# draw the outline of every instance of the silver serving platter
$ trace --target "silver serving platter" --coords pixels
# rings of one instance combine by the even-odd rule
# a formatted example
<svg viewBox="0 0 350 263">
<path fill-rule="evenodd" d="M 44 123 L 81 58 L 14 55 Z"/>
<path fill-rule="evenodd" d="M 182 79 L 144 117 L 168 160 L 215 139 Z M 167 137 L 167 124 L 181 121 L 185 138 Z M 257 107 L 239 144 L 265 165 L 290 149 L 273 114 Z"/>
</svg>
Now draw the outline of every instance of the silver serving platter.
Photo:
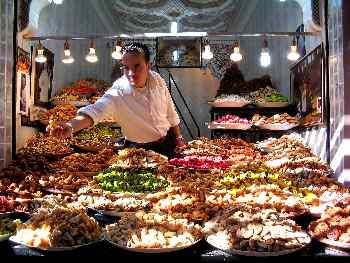
<svg viewBox="0 0 350 263">
<path fill-rule="evenodd" d="M 267 107 L 271 108 L 286 107 L 289 105 L 289 102 L 261 102 L 260 101 L 256 102 L 256 104 L 257 106 L 262 108 Z"/>
<path fill-rule="evenodd" d="M 68 247 L 51 247 L 43 248 L 45 247 L 40 247 L 29 245 L 25 243 L 21 240 L 17 239 L 16 236 L 11 236 L 9 239 L 9 241 L 15 244 L 24 246 L 32 249 L 50 252 L 52 252 L 71 251 L 76 249 L 89 246 L 97 243 L 103 240 L 103 237 L 102 237 L 98 240 L 85 244 Z"/>
<path fill-rule="evenodd" d="M 111 240 L 106 237 L 105 240 L 117 247 L 128 251 L 142 253 L 166 253 L 178 251 L 188 248 L 196 244 L 202 240 L 203 239 L 200 239 L 191 244 L 187 246 L 176 247 L 170 248 L 133 248 L 121 245 Z"/>
<path fill-rule="evenodd" d="M 272 130 L 281 130 L 281 131 L 285 130 L 289 130 L 298 126 L 300 124 L 281 124 L 278 123 L 274 124 L 263 124 L 255 125 L 261 129 Z"/>
<path fill-rule="evenodd" d="M 267 257 L 280 256 L 290 254 L 300 250 L 307 246 L 311 241 L 311 238 L 309 237 L 308 243 L 303 246 L 296 248 L 278 251 L 269 252 L 251 251 L 244 251 L 231 248 L 229 249 L 225 247 L 220 245 L 219 242 L 213 242 L 213 240 L 208 240 L 208 238 L 211 235 L 207 236 L 206 235 L 205 241 L 213 247 L 221 250 L 227 253 L 237 255 L 255 257 Z"/>
</svg>

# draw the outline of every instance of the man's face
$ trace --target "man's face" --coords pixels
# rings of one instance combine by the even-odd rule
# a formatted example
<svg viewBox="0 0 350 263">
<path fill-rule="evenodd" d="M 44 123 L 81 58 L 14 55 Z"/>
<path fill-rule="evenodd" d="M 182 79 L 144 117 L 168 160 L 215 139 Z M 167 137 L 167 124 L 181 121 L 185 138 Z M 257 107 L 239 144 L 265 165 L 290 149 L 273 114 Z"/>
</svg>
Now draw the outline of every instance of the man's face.
<svg viewBox="0 0 350 263">
<path fill-rule="evenodd" d="M 150 66 L 149 63 L 146 63 L 143 55 L 135 53 L 127 53 L 123 55 L 122 61 L 123 69 L 124 73 L 128 80 L 131 85 L 137 87 L 144 87 L 147 77 Z"/>
</svg>

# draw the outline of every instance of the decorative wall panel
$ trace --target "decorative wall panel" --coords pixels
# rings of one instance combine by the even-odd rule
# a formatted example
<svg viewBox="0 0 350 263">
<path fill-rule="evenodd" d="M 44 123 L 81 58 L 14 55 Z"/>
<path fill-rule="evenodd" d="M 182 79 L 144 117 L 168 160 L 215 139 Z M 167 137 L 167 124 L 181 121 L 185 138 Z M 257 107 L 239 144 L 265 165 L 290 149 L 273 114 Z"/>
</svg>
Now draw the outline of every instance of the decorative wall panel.
<svg viewBox="0 0 350 263">
<path fill-rule="evenodd" d="M 1 0 L 0 3 L 0 64 L 0 168 L 4 167 L 11 159 L 12 141 L 12 91 L 13 61 L 13 31 L 14 9 L 14 1 L 10 0 Z"/>
</svg>

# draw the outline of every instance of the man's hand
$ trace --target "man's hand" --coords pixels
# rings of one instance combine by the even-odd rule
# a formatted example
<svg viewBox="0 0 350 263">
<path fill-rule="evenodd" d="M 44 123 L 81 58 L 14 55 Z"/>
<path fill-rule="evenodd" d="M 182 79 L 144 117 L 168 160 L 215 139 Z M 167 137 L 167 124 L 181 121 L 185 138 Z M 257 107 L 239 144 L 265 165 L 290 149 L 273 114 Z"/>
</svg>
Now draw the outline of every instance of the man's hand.
<svg viewBox="0 0 350 263">
<path fill-rule="evenodd" d="M 53 126 L 49 124 L 46 129 L 46 130 L 50 135 L 55 137 L 58 138 L 63 139 L 72 137 L 73 133 L 73 129 L 71 125 L 67 123 L 63 123 Z"/>
<path fill-rule="evenodd" d="M 93 126 L 93 120 L 87 115 L 82 114 L 84 115 L 79 115 L 72 120 L 71 120 L 67 123 L 60 123 L 56 124 L 54 120 L 50 120 L 49 124 L 46 129 L 49 134 L 58 138 L 68 138 L 72 136 L 74 132 L 77 132 L 83 129 Z"/>
</svg>

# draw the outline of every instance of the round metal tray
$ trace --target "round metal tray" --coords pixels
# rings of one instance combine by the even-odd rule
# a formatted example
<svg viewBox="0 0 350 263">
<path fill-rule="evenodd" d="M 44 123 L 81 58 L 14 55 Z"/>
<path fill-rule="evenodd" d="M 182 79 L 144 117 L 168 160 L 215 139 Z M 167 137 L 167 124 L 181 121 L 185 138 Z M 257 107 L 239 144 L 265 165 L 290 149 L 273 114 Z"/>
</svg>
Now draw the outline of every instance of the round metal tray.
<svg viewBox="0 0 350 263">
<path fill-rule="evenodd" d="M 245 256 L 256 257 L 267 257 L 280 256 L 290 254 L 300 250 L 307 246 L 307 245 L 297 248 L 284 250 L 272 252 L 268 252 L 250 251 L 245 251 L 233 249 L 228 249 L 224 247 L 221 246 L 212 240 L 208 240 L 208 235 L 205 239 L 207 243 L 211 245 L 213 247 L 221 250 L 227 253 L 232 254 Z M 310 237 L 309 240 L 308 245 L 311 241 Z"/>
<path fill-rule="evenodd" d="M 298 126 L 298 124 L 262 124 L 258 125 L 255 125 L 261 129 L 272 130 L 277 130 L 275 131 L 279 130 L 283 131 L 284 130 L 289 130 L 293 128 Z"/>
<path fill-rule="evenodd" d="M 289 102 L 261 102 L 257 101 L 256 103 L 257 107 L 265 108 L 263 107 L 270 108 L 274 108 L 287 107 L 289 104 Z"/>
<path fill-rule="evenodd" d="M 101 237 L 101 239 L 85 244 L 68 247 L 50 247 L 46 248 L 33 246 L 27 244 L 22 241 L 17 239 L 16 236 L 11 236 L 9 239 L 10 242 L 18 245 L 22 245 L 29 248 L 42 251 L 52 252 L 56 252 L 69 251 L 77 249 L 84 247 L 90 246 L 102 241 L 103 239 L 103 237 Z"/>
<path fill-rule="evenodd" d="M 200 239 L 191 244 L 187 246 L 176 247 L 170 248 L 133 248 L 124 246 L 117 243 L 111 240 L 106 237 L 105 240 L 106 240 L 115 246 L 124 250 L 141 253 L 166 253 L 178 251 L 188 248 L 193 246 L 202 240 L 203 239 Z"/>
</svg>

